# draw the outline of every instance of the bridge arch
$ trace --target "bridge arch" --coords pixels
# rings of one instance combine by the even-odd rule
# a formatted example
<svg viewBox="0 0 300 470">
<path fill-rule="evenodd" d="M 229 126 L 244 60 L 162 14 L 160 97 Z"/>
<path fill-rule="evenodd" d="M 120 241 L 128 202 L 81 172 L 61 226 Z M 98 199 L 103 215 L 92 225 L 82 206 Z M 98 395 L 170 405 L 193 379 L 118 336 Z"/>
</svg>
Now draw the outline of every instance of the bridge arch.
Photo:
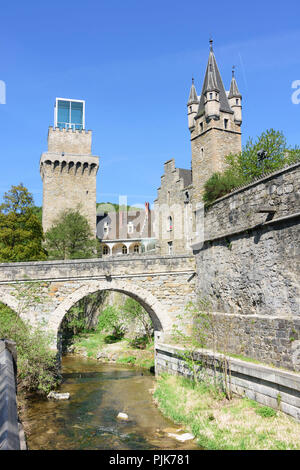
<svg viewBox="0 0 300 470">
<path fill-rule="evenodd" d="M 104 280 L 94 281 L 88 281 L 88 282 L 67 296 L 51 315 L 49 322 L 49 328 L 56 336 L 56 340 L 58 340 L 58 333 L 62 321 L 68 311 L 80 300 L 90 294 L 100 291 L 106 290 L 120 292 L 133 298 L 141 304 L 150 316 L 155 331 L 159 331 L 166 332 L 170 330 L 172 326 L 172 318 L 166 309 L 158 299 L 150 292 L 145 288 L 138 287 L 135 283 L 124 280 Z"/>
</svg>

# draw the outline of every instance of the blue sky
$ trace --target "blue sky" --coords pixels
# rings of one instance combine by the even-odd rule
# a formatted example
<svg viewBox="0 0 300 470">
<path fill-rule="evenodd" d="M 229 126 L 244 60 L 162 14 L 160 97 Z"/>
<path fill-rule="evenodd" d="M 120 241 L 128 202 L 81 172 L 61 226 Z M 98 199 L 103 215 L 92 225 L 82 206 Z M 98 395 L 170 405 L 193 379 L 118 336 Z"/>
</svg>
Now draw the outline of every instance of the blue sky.
<svg viewBox="0 0 300 470">
<path fill-rule="evenodd" d="M 300 0 L 280 2 L 253 0 L 249 2 L 215 0 L 214 2 L 166 0 L 64 1 L 39 2 L 27 0 L 10 2 L 1 8 L 0 51 L 1 56 L 0 79 L 6 83 L 6 104 L 0 104 L 0 196 L 14 184 L 21 182 L 32 192 L 37 205 L 42 205 L 42 183 L 39 172 L 39 161 L 41 153 L 47 150 L 48 125 L 53 125 L 53 109 L 56 96 L 86 100 L 86 127 L 93 130 L 93 153 L 100 156 L 100 166 L 97 178 L 97 201 L 118 202 L 118 194 L 127 195 L 129 204 L 152 202 L 156 197 L 165 161 L 174 157 L 177 167 L 190 168 L 191 154 L 186 112 L 186 106 L 192 75 L 199 95 L 208 58 L 210 35 L 214 41 L 214 50 L 225 88 L 229 88 L 232 65 L 236 65 L 236 78 L 243 97 L 243 144 L 250 135 L 254 137 L 270 127 L 283 131 L 290 145 L 299 144 L 300 106 L 292 103 L 292 83 L 300 78 Z"/>
</svg>

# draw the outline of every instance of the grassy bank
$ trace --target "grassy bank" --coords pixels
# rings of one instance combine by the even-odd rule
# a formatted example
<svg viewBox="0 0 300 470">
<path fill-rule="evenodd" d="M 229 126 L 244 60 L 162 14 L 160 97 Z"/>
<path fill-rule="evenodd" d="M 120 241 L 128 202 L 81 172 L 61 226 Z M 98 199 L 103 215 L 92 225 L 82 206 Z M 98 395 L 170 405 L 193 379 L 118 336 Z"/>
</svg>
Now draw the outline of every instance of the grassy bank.
<svg viewBox="0 0 300 470">
<path fill-rule="evenodd" d="M 300 424 L 280 412 L 259 404 L 246 398 L 233 397 L 229 402 L 221 392 L 211 386 L 201 383 L 196 386 L 191 380 L 167 375 L 162 375 L 157 381 L 154 398 L 162 413 L 179 425 L 183 425 L 195 435 L 199 446 L 211 450 L 300 450 Z"/>
<path fill-rule="evenodd" d="M 143 341 L 131 341 L 127 338 L 119 339 L 111 335 L 107 335 L 100 332 L 91 332 L 87 334 L 80 334 L 75 338 L 72 350 L 75 354 L 83 355 L 87 357 L 100 360 L 103 362 L 114 362 L 118 364 L 131 364 L 143 368 L 149 369 L 154 366 L 154 343 L 143 343 Z"/>
</svg>

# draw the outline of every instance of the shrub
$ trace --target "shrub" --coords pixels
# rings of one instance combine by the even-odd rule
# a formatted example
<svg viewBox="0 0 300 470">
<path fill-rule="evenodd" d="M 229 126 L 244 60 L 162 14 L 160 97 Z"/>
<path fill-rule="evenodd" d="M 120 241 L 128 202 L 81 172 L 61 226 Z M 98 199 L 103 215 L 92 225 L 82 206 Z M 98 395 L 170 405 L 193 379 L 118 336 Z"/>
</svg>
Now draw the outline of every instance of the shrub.
<svg viewBox="0 0 300 470">
<path fill-rule="evenodd" d="M 57 385 L 59 378 L 56 360 L 56 354 L 51 351 L 49 347 L 50 339 L 41 329 L 33 329 L 30 325 L 25 323 L 10 309 L 2 304 L 0 304 L 0 337 L 10 339 L 16 342 L 17 354 L 18 388 L 25 391 L 37 391 L 46 394 Z"/>
</svg>

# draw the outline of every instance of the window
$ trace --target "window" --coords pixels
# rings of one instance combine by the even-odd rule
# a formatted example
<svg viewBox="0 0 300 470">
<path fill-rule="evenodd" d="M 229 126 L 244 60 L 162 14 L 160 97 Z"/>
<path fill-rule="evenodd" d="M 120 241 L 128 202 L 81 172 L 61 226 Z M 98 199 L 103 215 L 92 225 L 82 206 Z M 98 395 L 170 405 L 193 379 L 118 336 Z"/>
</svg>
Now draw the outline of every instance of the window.
<svg viewBox="0 0 300 470">
<path fill-rule="evenodd" d="M 109 227 L 107 221 L 104 225 L 103 230 L 104 234 L 107 234 L 109 231 Z"/>
<path fill-rule="evenodd" d="M 85 102 L 82 100 L 75 100 L 56 98 L 55 111 L 54 126 L 61 128 L 71 128 L 74 130 L 79 130 L 84 129 L 85 125 Z"/>
<path fill-rule="evenodd" d="M 134 253 L 139 253 L 139 245 L 137 244 L 135 245 L 134 246 Z"/>
<path fill-rule="evenodd" d="M 127 254 L 127 249 L 126 245 L 123 245 L 122 248 L 122 254 Z"/>
<path fill-rule="evenodd" d="M 108 246 L 104 245 L 102 250 L 103 254 L 104 255 L 108 255 L 109 254 L 109 250 Z"/>
<path fill-rule="evenodd" d="M 131 222 L 129 222 L 128 227 L 128 233 L 131 233 L 129 234 L 133 233 L 134 229 L 133 223 Z"/>
<path fill-rule="evenodd" d="M 240 104 L 239 103 L 239 100 L 237 98 L 236 100 L 236 105 Z"/>
<path fill-rule="evenodd" d="M 213 99 L 213 94 L 211 93 L 209 93 L 209 98 L 212 99 Z"/>
<path fill-rule="evenodd" d="M 202 133 L 203 129 L 203 124 L 201 121 L 200 126 L 200 130 Z"/>
<path fill-rule="evenodd" d="M 227 129 L 228 127 L 228 119 L 224 119 L 224 128 Z"/>
<path fill-rule="evenodd" d="M 168 242 L 168 254 L 173 254 L 173 242 Z"/>
<path fill-rule="evenodd" d="M 173 221 L 171 216 L 169 216 L 168 219 L 168 229 L 166 230 L 171 231 L 173 230 Z"/>
<path fill-rule="evenodd" d="M 190 112 L 192 112 L 192 106 L 190 106 Z"/>
</svg>

